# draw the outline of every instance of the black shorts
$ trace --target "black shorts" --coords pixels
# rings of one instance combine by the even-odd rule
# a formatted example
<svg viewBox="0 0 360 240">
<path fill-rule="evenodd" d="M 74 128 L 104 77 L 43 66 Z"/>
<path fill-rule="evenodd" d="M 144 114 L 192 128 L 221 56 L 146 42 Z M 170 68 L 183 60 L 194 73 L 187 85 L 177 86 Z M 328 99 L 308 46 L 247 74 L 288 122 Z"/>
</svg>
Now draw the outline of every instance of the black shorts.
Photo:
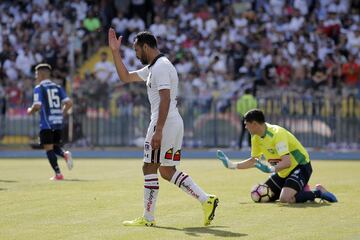
<svg viewBox="0 0 360 240">
<path fill-rule="evenodd" d="M 40 134 L 40 143 L 41 145 L 48 144 L 61 144 L 62 142 L 62 130 L 60 129 L 43 129 L 42 131 L 41 129 L 39 136 Z"/>
<path fill-rule="evenodd" d="M 277 200 L 280 196 L 281 190 L 284 186 L 285 187 L 291 188 L 298 192 L 301 191 L 308 182 L 312 173 L 312 168 L 311 163 L 310 163 L 303 165 L 299 165 L 293 169 L 291 173 L 285 178 L 281 178 L 277 173 L 272 174 L 269 178 L 265 183 L 266 184 L 267 184 L 274 193 L 274 197 L 270 200 Z"/>
</svg>

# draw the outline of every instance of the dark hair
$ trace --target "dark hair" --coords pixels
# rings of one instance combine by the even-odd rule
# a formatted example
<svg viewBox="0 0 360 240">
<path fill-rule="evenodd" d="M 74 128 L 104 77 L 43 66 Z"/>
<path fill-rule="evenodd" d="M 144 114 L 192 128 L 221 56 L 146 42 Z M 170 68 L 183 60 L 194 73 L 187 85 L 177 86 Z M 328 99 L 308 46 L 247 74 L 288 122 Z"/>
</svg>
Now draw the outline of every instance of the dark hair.
<svg viewBox="0 0 360 240">
<path fill-rule="evenodd" d="M 253 109 L 249 111 L 244 115 L 244 120 L 247 122 L 251 122 L 255 121 L 259 123 L 265 123 L 265 118 L 264 114 L 261 110 L 257 109 Z"/>
<path fill-rule="evenodd" d="M 246 94 L 250 94 L 252 92 L 251 88 L 246 88 L 248 89 L 245 89 L 244 93 Z"/>
<path fill-rule="evenodd" d="M 157 41 L 155 36 L 151 33 L 147 31 L 143 31 L 138 33 L 135 38 L 136 42 L 139 46 L 143 46 L 145 44 L 152 48 L 157 48 Z"/>
</svg>

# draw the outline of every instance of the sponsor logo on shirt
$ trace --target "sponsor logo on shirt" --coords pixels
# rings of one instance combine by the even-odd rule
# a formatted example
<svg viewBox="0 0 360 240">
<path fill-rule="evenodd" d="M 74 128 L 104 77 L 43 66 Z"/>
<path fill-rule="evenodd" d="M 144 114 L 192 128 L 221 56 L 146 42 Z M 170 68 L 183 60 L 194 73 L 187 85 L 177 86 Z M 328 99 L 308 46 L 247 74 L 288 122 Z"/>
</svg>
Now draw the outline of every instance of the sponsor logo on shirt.
<svg viewBox="0 0 360 240">
<path fill-rule="evenodd" d="M 268 149 L 266 150 L 272 154 L 275 154 L 275 150 L 273 149 Z"/>
<path fill-rule="evenodd" d="M 276 148 L 278 153 L 288 152 L 288 147 L 286 143 L 284 142 L 280 142 L 276 144 Z"/>
</svg>

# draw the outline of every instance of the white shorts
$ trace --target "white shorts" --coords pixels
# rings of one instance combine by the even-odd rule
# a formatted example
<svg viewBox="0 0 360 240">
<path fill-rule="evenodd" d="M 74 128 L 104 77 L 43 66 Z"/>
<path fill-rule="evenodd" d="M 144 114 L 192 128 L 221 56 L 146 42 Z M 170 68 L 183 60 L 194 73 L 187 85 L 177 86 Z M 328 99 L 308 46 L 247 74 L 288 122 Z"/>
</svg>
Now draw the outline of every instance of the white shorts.
<svg viewBox="0 0 360 240">
<path fill-rule="evenodd" d="M 183 120 L 179 114 L 175 116 L 167 119 L 164 126 L 162 133 L 162 138 L 161 145 L 160 149 L 152 150 L 151 145 L 151 140 L 155 130 L 157 120 L 151 121 L 149 126 L 145 140 L 144 149 L 144 163 L 161 163 L 162 166 L 175 166 L 180 163 L 181 155 L 181 149 L 184 131 Z"/>
</svg>

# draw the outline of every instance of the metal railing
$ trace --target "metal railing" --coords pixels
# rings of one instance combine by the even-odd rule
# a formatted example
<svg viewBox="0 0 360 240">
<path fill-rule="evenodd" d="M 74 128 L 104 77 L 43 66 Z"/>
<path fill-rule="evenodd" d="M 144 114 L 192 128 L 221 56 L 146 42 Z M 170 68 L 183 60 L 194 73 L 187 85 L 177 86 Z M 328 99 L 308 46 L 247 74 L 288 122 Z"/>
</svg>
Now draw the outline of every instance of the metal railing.
<svg viewBox="0 0 360 240">
<path fill-rule="evenodd" d="M 268 122 L 280 125 L 288 129 L 307 147 L 324 147 L 344 145 L 350 148 L 359 148 L 360 138 L 360 101 L 352 96 L 344 98 L 335 98 L 306 99 L 299 97 L 275 97 L 258 99 L 260 109 L 264 110 Z M 107 109 L 94 104 L 87 104 L 82 111 L 73 113 L 73 138 L 71 144 L 78 146 L 103 147 L 112 146 L 142 146 L 150 118 L 149 106 L 130 104 L 124 105 L 111 103 Z M 236 100 L 195 98 L 197 99 L 179 99 L 179 110 L 184 120 L 185 129 L 184 136 L 184 147 L 236 147 L 241 129 L 240 118 L 236 111 Z M 26 116 L 24 105 L 9 109 L 4 115 L 0 116 L 0 144 L 4 146 L 13 145 L 19 145 L 38 144 L 38 116 Z M 65 125 L 65 141 L 68 141 L 68 121 Z"/>
</svg>

